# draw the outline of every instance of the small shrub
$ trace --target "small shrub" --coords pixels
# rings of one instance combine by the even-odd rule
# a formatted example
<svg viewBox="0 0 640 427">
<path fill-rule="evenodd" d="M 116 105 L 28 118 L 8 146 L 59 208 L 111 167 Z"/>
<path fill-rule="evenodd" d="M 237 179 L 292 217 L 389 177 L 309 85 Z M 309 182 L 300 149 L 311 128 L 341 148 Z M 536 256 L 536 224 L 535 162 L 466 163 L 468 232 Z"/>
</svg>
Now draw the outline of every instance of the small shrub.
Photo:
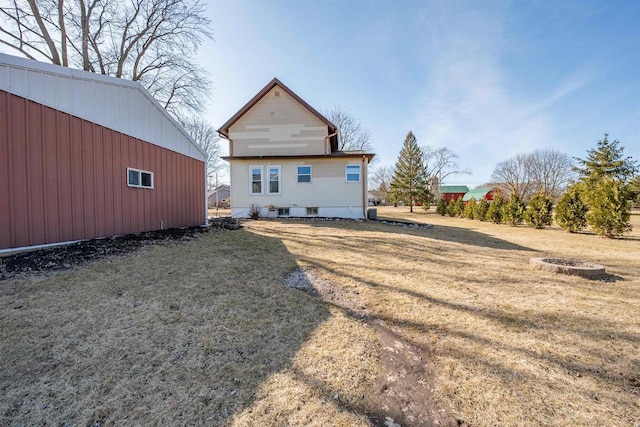
<svg viewBox="0 0 640 427">
<path fill-rule="evenodd" d="M 444 198 L 440 198 L 442 199 L 439 199 L 436 205 L 436 212 L 442 216 L 445 216 L 447 213 L 447 204 L 445 199 Z"/>
<path fill-rule="evenodd" d="M 524 214 L 524 219 L 526 223 L 538 229 L 542 229 L 546 226 L 550 226 L 552 221 L 553 205 L 552 199 L 542 192 L 538 192 L 531 197 L 529 204 Z"/>
<path fill-rule="evenodd" d="M 260 215 L 260 209 L 257 205 L 253 204 L 249 212 L 249 217 L 252 219 L 259 219 Z"/>
<path fill-rule="evenodd" d="M 476 218 L 480 220 L 481 221 L 486 221 L 487 219 L 487 212 L 489 208 L 490 204 L 486 199 L 481 199 L 477 204 L 476 214 Z"/>
<path fill-rule="evenodd" d="M 490 204 L 487 211 L 486 219 L 494 223 L 499 224 L 503 222 L 503 208 L 505 203 L 504 198 L 501 193 L 495 193 L 493 200 Z"/>
<path fill-rule="evenodd" d="M 476 201 L 473 197 L 471 200 L 467 202 L 466 206 L 464 208 L 464 217 L 472 220 L 476 218 L 477 216 L 477 205 Z"/>
<path fill-rule="evenodd" d="M 457 211 L 457 207 L 456 202 L 452 199 L 451 199 L 448 204 L 446 210 L 447 215 L 451 217 L 455 217 L 459 215 Z"/>
<path fill-rule="evenodd" d="M 582 199 L 578 187 L 570 187 L 564 195 L 559 200 L 555 210 L 555 220 L 558 225 L 565 230 L 572 233 L 577 232 L 586 227 L 586 218 L 587 206 Z"/>
<path fill-rule="evenodd" d="M 516 226 L 522 223 L 524 219 L 524 213 L 526 209 L 526 203 L 516 194 L 512 194 L 508 202 L 504 205 L 503 209 L 504 221 L 512 226 Z"/>
<path fill-rule="evenodd" d="M 458 197 L 458 198 L 455 203 L 455 210 L 456 216 L 461 217 L 465 216 L 464 215 L 464 204 L 462 200 L 462 197 Z"/>
</svg>

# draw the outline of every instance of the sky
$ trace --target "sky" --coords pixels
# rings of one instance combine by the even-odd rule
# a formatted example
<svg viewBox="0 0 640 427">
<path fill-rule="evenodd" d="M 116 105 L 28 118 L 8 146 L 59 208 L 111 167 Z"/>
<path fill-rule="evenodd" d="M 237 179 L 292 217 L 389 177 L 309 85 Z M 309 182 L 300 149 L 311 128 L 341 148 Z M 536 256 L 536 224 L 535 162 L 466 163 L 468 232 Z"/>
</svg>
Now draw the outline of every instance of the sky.
<svg viewBox="0 0 640 427">
<path fill-rule="evenodd" d="M 581 159 L 607 133 L 625 147 L 625 154 L 640 159 L 640 1 L 474 1 L 279 0 L 207 1 L 207 9 L 215 39 L 202 44 L 197 61 L 207 70 L 214 85 L 207 111 L 207 119 L 218 128 L 272 79 L 276 77 L 323 114 L 339 104 L 372 133 L 377 166 L 394 165 L 408 131 L 415 133 L 420 146 L 447 147 L 459 156 L 458 164 L 472 174 L 451 176 L 446 183 L 474 187 L 489 181 L 495 165 L 518 154 L 548 147 Z"/>
</svg>

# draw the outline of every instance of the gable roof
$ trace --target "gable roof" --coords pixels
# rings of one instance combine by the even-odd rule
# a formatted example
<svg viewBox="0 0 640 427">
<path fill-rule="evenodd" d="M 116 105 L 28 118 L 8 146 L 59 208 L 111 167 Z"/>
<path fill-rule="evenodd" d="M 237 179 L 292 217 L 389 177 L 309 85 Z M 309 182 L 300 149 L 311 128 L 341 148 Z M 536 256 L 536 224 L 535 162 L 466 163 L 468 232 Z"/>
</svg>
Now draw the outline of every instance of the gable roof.
<svg viewBox="0 0 640 427">
<path fill-rule="evenodd" d="M 205 162 L 207 155 L 181 126 L 139 82 L 114 77 L 13 56 L 0 53 L 0 90 L 7 92 L 150 143 Z"/>
<path fill-rule="evenodd" d="M 466 193 L 470 190 L 469 189 L 466 185 L 442 185 L 440 188 L 440 192 L 443 193 Z"/>
<path fill-rule="evenodd" d="M 234 124 L 255 105 L 276 86 L 278 86 L 302 105 L 324 123 L 328 126 L 329 135 L 336 133 L 338 129 L 336 125 L 331 122 L 325 117 L 285 85 L 278 79 L 274 78 L 248 102 L 218 129 L 218 133 L 227 138 L 229 137 L 229 128 Z M 337 151 L 338 148 L 337 135 L 335 135 L 330 138 L 332 152 Z"/>
<path fill-rule="evenodd" d="M 489 186 L 487 187 L 481 187 L 471 190 L 465 194 L 462 200 L 463 201 L 470 201 L 472 198 L 476 200 L 481 200 L 485 198 L 487 194 L 488 193 L 496 188 L 496 187 Z"/>
</svg>

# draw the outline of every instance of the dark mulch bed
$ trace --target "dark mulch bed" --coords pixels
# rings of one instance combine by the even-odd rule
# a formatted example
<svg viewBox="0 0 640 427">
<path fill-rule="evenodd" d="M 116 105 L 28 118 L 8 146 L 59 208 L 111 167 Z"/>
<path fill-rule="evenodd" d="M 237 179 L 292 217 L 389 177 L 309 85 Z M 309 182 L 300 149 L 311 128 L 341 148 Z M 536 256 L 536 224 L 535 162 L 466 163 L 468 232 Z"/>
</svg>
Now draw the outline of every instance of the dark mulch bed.
<svg viewBox="0 0 640 427">
<path fill-rule="evenodd" d="M 188 241 L 199 235 L 215 230 L 234 230 L 240 228 L 241 224 L 238 220 L 230 218 L 216 218 L 209 220 L 209 227 L 199 227 L 177 228 L 145 232 L 83 241 L 68 245 L 14 254 L 0 259 L 0 280 L 7 279 L 21 273 L 33 273 L 66 270 L 90 261 L 113 255 L 123 255 L 134 251 L 144 246 L 160 243 L 182 241 Z"/>
</svg>

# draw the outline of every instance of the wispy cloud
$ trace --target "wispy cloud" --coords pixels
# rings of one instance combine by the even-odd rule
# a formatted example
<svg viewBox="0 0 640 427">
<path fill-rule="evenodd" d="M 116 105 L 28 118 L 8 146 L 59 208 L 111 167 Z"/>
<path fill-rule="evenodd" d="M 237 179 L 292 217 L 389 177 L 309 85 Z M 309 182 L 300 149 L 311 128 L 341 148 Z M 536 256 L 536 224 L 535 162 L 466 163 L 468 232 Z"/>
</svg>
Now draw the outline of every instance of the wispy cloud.
<svg viewBox="0 0 640 427">
<path fill-rule="evenodd" d="M 495 10 L 487 11 L 466 9 L 448 3 L 446 9 L 431 17 L 431 29 L 424 35 L 427 39 L 423 57 L 427 73 L 415 111 L 416 132 L 422 142 L 429 145 L 450 147 L 460 155 L 462 164 L 470 166 L 475 176 L 488 177 L 497 161 L 543 146 L 546 141 L 554 141 L 554 120 L 548 112 L 554 103 L 583 88 L 594 79 L 595 70 L 587 69 L 576 70 L 557 86 L 531 96 L 525 88 L 510 87 L 516 79 L 510 73 L 514 71 L 506 66 L 504 54 L 510 47 L 505 45 L 505 11 Z"/>
</svg>

